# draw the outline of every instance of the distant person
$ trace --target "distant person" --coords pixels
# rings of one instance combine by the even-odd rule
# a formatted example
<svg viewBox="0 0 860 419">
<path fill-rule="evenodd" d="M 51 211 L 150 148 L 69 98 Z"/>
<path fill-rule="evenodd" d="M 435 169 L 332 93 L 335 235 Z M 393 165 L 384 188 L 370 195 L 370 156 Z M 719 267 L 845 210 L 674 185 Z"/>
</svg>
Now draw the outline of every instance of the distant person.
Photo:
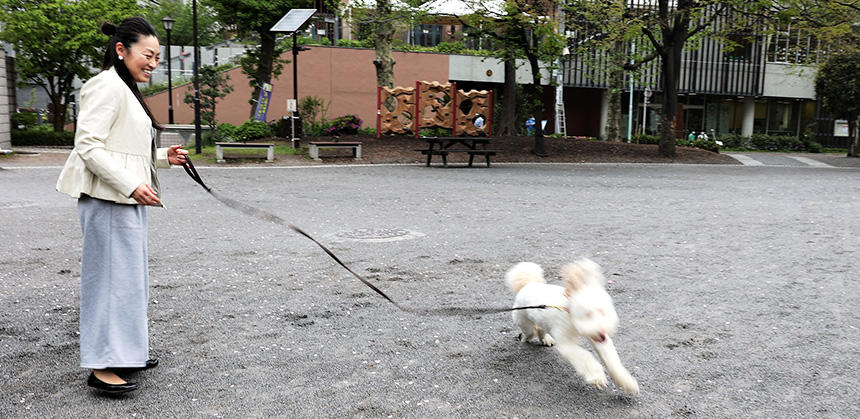
<svg viewBox="0 0 860 419">
<path fill-rule="evenodd" d="M 483 127 L 484 125 L 484 120 L 483 116 L 479 115 L 478 115 L 473 119 L 473 123 L 475 127 L 479 129 Z"/>
<path fill-rule="evenodd" d="M 111 37 L 105 52 L 103 70 L 81 87 L 80 111 L 75 136 L 75 145 L 58 179 L 57 190 L 78 199 L 77 207 L 83 234 L 80 303 L 80 367 L 93 370 L 87 380 L 88 386 L 110 393 L 121 393 L 137 389 L 137 385 L 118 376 L 116 370 L 140 370 L 155 367 L 159 361 L 150 358 L 149 350 L 147 309 L 149 294 L 149 281 L 147 251 L 147 206 L 162 206 L 156 168 L 182 164 L 188 152 L 177 146 L 155 149 L 155 131 L 160 128 L 137 87 L 137 83 L 147 82 L 158 67 L 160 47 L 154 28 L 143 17 L 126 18 L 119 26 L 104 22 L 100 31 Z"/>
<path fill-rule="evenodd" d="M 535 126 L 536 122 L 534 117 L 529 117 L 526 121 L 525 123 L 526 129 L 528 135 L 533 135 L 535 132 Z"/>
<path fill-rule="evenodd" d="M 695 140 L 696 138 L 696 136 L 695 131 L 690 131 L 689 136 L 688 134 L 687 140 L 691 142 Z"/>
</svg>

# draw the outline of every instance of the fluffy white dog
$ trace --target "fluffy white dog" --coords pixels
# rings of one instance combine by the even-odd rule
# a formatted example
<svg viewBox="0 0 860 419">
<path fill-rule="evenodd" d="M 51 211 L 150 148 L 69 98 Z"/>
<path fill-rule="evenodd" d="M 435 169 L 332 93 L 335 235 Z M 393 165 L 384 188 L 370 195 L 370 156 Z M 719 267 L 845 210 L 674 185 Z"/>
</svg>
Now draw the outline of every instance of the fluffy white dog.
<svg viewBox="0 0 860 419">
<path fill-rule="evenodd" d="M 572 364 L 575 370 L 588 384 L 604 389 L 607 385 L 607 379 L 602 366 L 589 351 L 579 346 L 580 336 L 588 339 L 602 360 L 615 383 L 630 394 L 639 394 L 638 383 L 621 363 L 611 338 L 615 335 L 618 319 L 612 300 L 604 288 L 605 280 L 599 265 L 589 259 L 583 259 L 563 266 L 561 272 L 564 286 L 546 284 L 541 266 L 530 262 L 521 262 L 511 268 L 506 274 L 506 284 L 515 294 L 514 307 L 542 305 L 553 306 L 546 309 L 517 310 L 512 312 L 514 321 L 522 331 L 519 339 L 524 342 L 534 341 L 547 346 L 555 346 L 564 358 Z"/>
</svg>

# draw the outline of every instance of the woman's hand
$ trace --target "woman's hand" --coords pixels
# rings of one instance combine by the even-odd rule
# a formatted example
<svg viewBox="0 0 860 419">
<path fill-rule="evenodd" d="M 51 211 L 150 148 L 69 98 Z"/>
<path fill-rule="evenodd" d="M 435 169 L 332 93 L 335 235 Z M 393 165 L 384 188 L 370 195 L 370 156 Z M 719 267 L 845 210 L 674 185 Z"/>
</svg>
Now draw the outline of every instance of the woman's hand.
<svg viewBox="0 0 860 419">
<path fill-rule="evenodd" d="M 156 205 L 160 203 L 160 200 L 157 195 L 155 191 L 146 183 L 141 183 L 138 187 L 132 194 L 131 197 L 141 205 Z"/>
<path fill-rule="evenodd" d="M 173 145 L 168 148 L 168 160 L 170 164 L 175 165 L 180 165 L 186 162 L 188 151 L 181 149 L 182 145 Z"/>
</svg>

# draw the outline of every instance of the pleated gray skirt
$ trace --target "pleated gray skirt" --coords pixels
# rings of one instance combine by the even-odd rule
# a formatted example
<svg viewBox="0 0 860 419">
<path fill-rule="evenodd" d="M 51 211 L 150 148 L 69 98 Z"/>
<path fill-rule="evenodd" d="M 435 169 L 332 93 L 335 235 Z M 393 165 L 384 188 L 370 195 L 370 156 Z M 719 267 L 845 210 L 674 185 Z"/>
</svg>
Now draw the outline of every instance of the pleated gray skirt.
<svg viewBox="0 0 860 419">
<path fill-rule="evenodd" d="M 78 202 L 78 209 L 83 235 L 80 305 L 80 345 L 81 367 L 91 369 L 144 367 L 149 356 L 147 305 L 149 298 L 149 287 L 147 237 L 148 226 L 146 207 L 141 205 L 123 205 L 82 195 Z"/>
</svg>

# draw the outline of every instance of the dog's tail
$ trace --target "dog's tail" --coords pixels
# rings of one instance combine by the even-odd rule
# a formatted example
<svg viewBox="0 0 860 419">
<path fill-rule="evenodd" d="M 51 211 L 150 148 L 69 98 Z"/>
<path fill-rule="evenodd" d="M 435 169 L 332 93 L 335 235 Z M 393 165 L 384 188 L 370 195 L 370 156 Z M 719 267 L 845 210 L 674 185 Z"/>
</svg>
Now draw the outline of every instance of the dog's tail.
<svg viewBox="0 0 860 419">
<path fill-rule="evenodd" d="M 506 283 L 513 293 L 517 293 L 526 285 L 530 283 L 546 283 L 543 274 L 543 269 L 537 264 L 530 262 L 520 262 L 508 270 L 505 276 Z"/>
</svg>

